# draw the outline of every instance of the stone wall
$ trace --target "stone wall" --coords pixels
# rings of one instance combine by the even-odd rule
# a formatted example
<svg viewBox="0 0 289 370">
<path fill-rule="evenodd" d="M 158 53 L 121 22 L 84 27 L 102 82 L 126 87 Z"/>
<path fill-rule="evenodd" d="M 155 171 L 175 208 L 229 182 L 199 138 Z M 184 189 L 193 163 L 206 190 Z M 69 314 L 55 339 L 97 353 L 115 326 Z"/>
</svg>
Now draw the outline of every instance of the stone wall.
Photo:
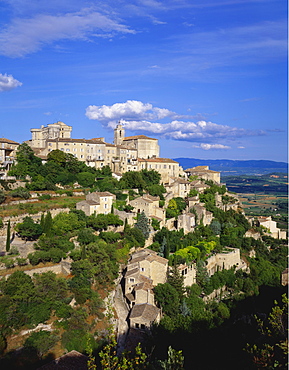
<svg viewBox="0 0 289 370">
<path fill-rule="evenodd" d="M 70 269 L 71 263 L 67 261 L 61 261 L 60 263 L 52 266 L 48 266 L 37 268 L 37 267 L 33 269 L 28 270 L 24 270 L 24 273 L 32 277 L 33 277 L 34 274 L 40 274 L 45 273 L 51 271 L 55 273 L 56 274 L 60 274 L 69 275 L 70 273 Z M 11 274 L 7 274 L 3 276 L 7 279 Z"/>
<path fill-rule="evenodd" d="M 44 212 L 40 212 L 36 214 L 27 214 L 29 213 L 22 214 L 18 216 L 9 217 L 5 217 L 1 220 L 3 220 L 4 227 L 0 229 L 0 236 L 6 236 L 7 232 L 7 228 L 8 222 L 10 219 L 11 230 L 11 234 L 14 230 L 14 227 L 19 223 L 23 222 L 24 218 L 27 217 L 31 217 L 34 221 L 35 222 L 40 221 L 41 217 L 43 213 L 46 215 L 47 211 Z M 68 208 L 57 208 L 59 209 L 54 209 L 50 210 L 50 211 L 52 218 L 56 216 L 58 214 L 62 212 L 69 213 L 70 209 Z"/>
</svg>

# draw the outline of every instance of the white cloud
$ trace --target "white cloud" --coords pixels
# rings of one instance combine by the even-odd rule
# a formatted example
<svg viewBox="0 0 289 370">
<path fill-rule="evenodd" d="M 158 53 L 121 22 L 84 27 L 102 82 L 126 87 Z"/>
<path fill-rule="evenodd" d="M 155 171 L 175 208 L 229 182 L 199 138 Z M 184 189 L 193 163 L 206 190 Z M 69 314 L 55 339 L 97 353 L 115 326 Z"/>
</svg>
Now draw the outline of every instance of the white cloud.
<svg viewBox="0 0 289 370">
<path fill-rule="evenodd" d="M 110 106 L 104 105 L 101 106 L 91 105 L 86 109 L 86 115 L 89 119 L 98 120 L 102 122 L 110 121 L 109 126 L 113 127 L 117 122 L 110 122 L 113 120 L 117 121 L 121 119 L 130 120 L 137 119 L 137 121 L 128 122 L 126 124 L 126 128 L 130 125 L 134 125 L 134 122 L 138 125 L 140 120 L 147 119 L 162 119 L 170 116 L 174 116 L 176 114 L 166 109 L 154 107 L 149 103 L 143 103 L 140 101 L 133 100 L 129 100 L 124 103 L 116 103 Z M 149 125 L 150 121 L 145 124 Z"/>
<path fill-rule="evenodd" d="M 8 91 L 13 89 L 17 87 L 22 85 L 22 83 L 14 78 L 12 75 L 2 74 L 0 72 L 0 92 Z"/>
<path fill-rule="evenodd" d="M 56 15 L 38 14 L 31 18 L 15 18 L 8 27 L 0 32 L 0 54 L 12 57 L 20 57 L 38 50 L 46 44 L 50 44 L 56 41 L 67 39 L 78 39 L 87 40 L 91 37 L 108 34 L 111 36 L 116 33 L 135 33 L 135 32 L 119 22 L 90 8 L 86 8 L 78 12 Z M 97 31 L 98 35 L 93 33 Z"/>
<path fill-rule="evenodd" d="M 209 150 L 214 149 L 221 150 L 219 149 L 224 150 L 231 149 L 231 147 L 229 146 L 224 145 L 220 144 L 214 144 L 202 143 L 199 145 L 192 146 L 195 148 L 199 148 L 205 150 Z"/>
<path fill-rule="evenodd" d="M 177 140 L 182 140 L 192 142 L 209 141 L 213 142 L 218 139 L 234 139 L 246 136 L 256 136 L 265 135 L 265 131 L 249 130 L 214 123 L 209 121 L 201 120 L 195 122 L 189 121 L 179 120 L 183 117 L 192 118 L 192 116 L 181 116 L 167 109 L 155 107 L 152 104 L 134 100 L 129 100 L 124 103 L 117 103 L 110 106 L 104 105 L 101 106 L 91 105 L 86 109 L 86 116 L 90 119 L 100 121 L 106 128 L 114 128 L 119 120 L 123 120 L 126 129 L 132 131 L 139 131 L 158 135 L 165 138 Z M 163 120 L 173 119 L 169 122 L 165 123 L 155 122 L 155 120 Z M 220 147 L 217 149 L 226 149 Z"/>
</svg>

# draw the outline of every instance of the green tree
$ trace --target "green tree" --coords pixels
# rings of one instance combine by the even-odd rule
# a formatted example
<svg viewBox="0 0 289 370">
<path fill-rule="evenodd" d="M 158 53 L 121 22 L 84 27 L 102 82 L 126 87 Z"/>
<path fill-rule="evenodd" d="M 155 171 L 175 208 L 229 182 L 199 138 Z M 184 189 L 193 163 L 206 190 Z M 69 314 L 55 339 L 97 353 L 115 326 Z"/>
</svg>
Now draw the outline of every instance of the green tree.
<svg viewBox="0 0 289 370">
<path fill-rule="evenodd" d="M 140 173 L 147 186 L 155 185 L 159 185 L 161 178 L 161 177 L 160 173 L 155 170 L 152 170 L 142 169 Z"/>
<path fill-rule="evenodd" d="M 138 229 L 142 232 L 143 236 L 144 234 L 145 239 L 148 239 L 150 232 L 149 225 L 149 221 L 144 212 L 143 210 L 138 216 L 138 218 L 137 223 L 133 226 Z"/>
<path fill-rule="evenodd" d="M 30 192 L 26 189 L 23 187 L 20 187 L 16 188 L 17 189 L 11 191 L 10 194 L 13 197 L 19 197 L 27 200 L 28 199 L 30 198 Z"/>
<path fill-rule="evenodd" d="M 82 172 L 77 175 L 77 180 L 80 185 L 84 187 L 92 187 L 94 185 L 95 181 L 95 174 L 94 174 L 87 172 Z"/>
<path fill-rule="evenodd" d="M 40 225 L 40 224 L 35 223 L 32 218 L 27 216 L 28 217 L 25 217 L 22 223 L 17 224 L 15 228 L 22 238 L 29 240 L 35 240 L 39 238 L 43 231 Z"/>
<path fill-rule="evenodd" d="M 48 331 L 40 330 L 41 331 L 31 333 L 29 337 L 25 340 L 24 345 L 26 347 L 31 347 L 37 350 L 37 352 L 40 357 L 40 358 L 53 347 L 56 343 L 58 339 L 55 335 Z"/>
<path fill-rule="evenodd" d="M 164 313 L 171 317 L 173 317 L 178 314 L 179 310 L 180 301 L 178 292 L 177 291 L 173 286 L 168 283 L 163 283 L 165 284 L 158 284 L 154 289 L 155 297 L 156 301 L 160 306 L 163 310 Z"/>
<path fill-rule="evenodd" d="M 247 344 L 246 351 L 251 355 L 252 361 L 258 369 L 263 368 L 274 369 L 272 368 L 288 369 L 288 299 L 285 294 L 282 297 L 282 305 L 280 305 L 275 301 L 275 305 L 272 309 L 266 321 L 262 320 L 255 316 L 258 326 L 259 334 L 258 342 L 254 344 Z"/>
<path fill-rule="evenodd" d="M 135 189 L 135 188 L 143 190 L 146 186 L 146 183 L 143 178 L 140 172 L 135 171 L 131 171 L 129 172 L 124 173 L 120 181 L 120 186 L 121 184 L 122 188 Z"/>
<path fill-rule="evenodd" d="M 180 273 L 178 268 L 175 264 L 169 272 L 167 281 L 170 285 L 174 287 L 178 294 L 179 300 L 181 301 L 185 292 L 184 283 L 184 278 Z"/>
<path fill-rule="evenodd" d="M 9 252 L 10 248 L 11 235 L 11 231 L 10 228 L 11 228 L 10 224 L 10 220 L 9 219 L 7 227 L 6 242 L 6 252 Z"/>
<path fill-rule="evenodd" d="M 4 191 L 2 190 L 0 190 L 0 204 L 1 204 L 5 201 L 6 197 Z"/>
</svg>

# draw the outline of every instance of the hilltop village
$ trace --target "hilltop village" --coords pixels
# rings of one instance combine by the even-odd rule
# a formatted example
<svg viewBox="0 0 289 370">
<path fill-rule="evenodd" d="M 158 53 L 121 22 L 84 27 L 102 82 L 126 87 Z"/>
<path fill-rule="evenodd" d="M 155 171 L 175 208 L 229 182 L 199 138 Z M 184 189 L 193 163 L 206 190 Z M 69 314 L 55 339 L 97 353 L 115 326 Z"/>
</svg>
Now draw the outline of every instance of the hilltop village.
<svg viewBox="0 0 289 370">
<path fill-rule="evenodd" d="M 187 307 L 191 288 L 197 286 L 201 289 L 197 295 L 204 305 L 235 294 L 234 285 L 239 278 L 238 294 L 255 294 L 253 284 L 244 283 L 251 272 L 251 261 L 257 260 L 259 248 L 267 248 L 266 253 L 274 249 L 272 244 L 286 241 L 286 231 L 279 229 L 271 217 L 246 218 L 237 194 L 228 191 L 225 184 L 221 183 L 220 172 L 210 170 L 208 166 L 200 166 L 183 170 L 179 163 L 169 158 L 161 158 L 157 139 L 141 135 L 126 137 L 124 125 L 120 122 L 114 130 L 114 144 L 105 143 L 105 138 L 71 139 L 72 128 L 61 121 L 31 130 L 32 138 L 22 144 L 0 137 L 0 172 L 2 203 L 1 207 L 0 250 L 2 254 L 2 294 L 10 289 L 5 288 L 17 267 L 32 280 L 38 274 L 52 273 L 72 280 L 68 284 L 73 294 L 65 293 L 71 309 L 78 310 L 81 304 L 87 304 L 89 314 L 95 316 L 95 326 L 103 319 L 97 308 L 91 309 L 93 295 L 86 284 L 100 290 L 106 285 L 105 303 L 101 312 L 115 311 L 111 322 L 118 339 L 118 351 L 134 348 L 137 341 L 143 341 L 152 328 L 171 315 L 168 306 L 172 297 L 167 290 L 174 279 L 181 281 L 180 297 L 176 300 L 184 317 L 192 310 Z M 56 206 L 29 213 L 32 206 L 41 200 L 76 197 L 73 206 Z M 42 331 L 48 321 L 49 333 L 53 333 L 54 327 L 49 314 L 46 319 L 34 320 L 34 328 L 28 333 Z M 72 174 L 72 168 L 79 168 L 77 180 L 68 186 L 58 175 L 66 167 L 65 178 Z M 282 269 L 276 281 L 284 286 L 288 283 L 288 270 Z M 211 281 L 227 271 L 232 282 L 219 282 L 214 285 Z M 6 216 L 4 212 L 9 204 L 16 204 L 21 212 Z M 2 332 L 4 353 L 10 340 L 8 332 Z M 52 173 L 58 180 L 52 184 Z M 74 346 L 65 345 L 66 352 Z M 88 179 L 92 178 L 91 186 L 84 184 L 89 184 Z M 71 318 L 72 312 L 65 319 Z M 253 266 L 255 275 L 257 267 Z"/>
</svg>

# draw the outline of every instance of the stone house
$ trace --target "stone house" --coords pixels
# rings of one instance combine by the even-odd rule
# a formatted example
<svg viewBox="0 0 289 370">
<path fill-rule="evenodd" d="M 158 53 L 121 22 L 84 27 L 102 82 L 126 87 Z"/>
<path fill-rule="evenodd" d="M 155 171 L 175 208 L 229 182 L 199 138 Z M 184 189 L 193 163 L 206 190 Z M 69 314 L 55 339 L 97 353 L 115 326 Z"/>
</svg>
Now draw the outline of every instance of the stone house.
<svg viewBox="0 0 289 370">
<path fill-rule="evenodd" d="M 272 217 L 270 216 L 267 217 L 261 216 L 257 218 L 257 224 L 258 226 L 262 226 L 269 230 L 270 231 L 266 234 L 276 239 L 286 239 L 286 231 L 284 230 L 280 230 L 277 226 L 277 222 L 272 220 Z"/>
<path fill-rule="evenodd" d="M 191 186 L 191 188 L 196 190 L 200 193 L 202 193 L 207 189 L 211 187 L 203 182 L 204 181 L 199 180 L 195 180 L 190 182 Z"/>
<path fill-rule="evenodd" d="M 95 213 L 96 214 L 107 214 L 111 212 L 113 202 L 115 201 L 116 197 L 115 195 L 109 192 L 95 192 L 91 193 L 86 196 L 86 200 L 79 202 L 76 205 L 76 209 L 84 211 L 84 213 L 88 216 L 89 216 Z"/>
<path fill-rule="evenodd" d="M 146 330 L 144 329 L 149 329 L 152 325 L 152 324 L 156 322 L 157 324 L 160 320 L 161 316 L 161 310 L 154 305 L 145 303 L 143 304 L 138 304 L 134 305 L 129 315 L 129 319 L 130 327 L 132 328 Z"/>
<path fill-rule="evenodd" d="M 171 159 L 165 158 L 157 158 L 153 157 L 155 158 L 138 158 L 138 171 L 141 171 L 142 169 L 153 170 L 158 171 L 161 175 L 161 182 L 164 184 L 169 184 L 170 178 L 173 177 L 178 177 L 183 174 L 183 170 L 179 163 Z"/>
<path fill-rule="evenodd" d="M 173 197 L 180 197 L 184 198 L 187 197 L 191 189 L 191 183 L 188 181 L 182 178 L 178 177 L 179 178 L 170 178 L 169 180 L 169 184 L 165 186 L 167 193 L 172 193 L 173 195 Z"/>
<path fill-rule="evenodd" d="M 178 267 L 178 268 L 180 275 L 184 277 L 184 286 L 191 286 L 191 285 L 196 283 L 196 269 L 194 265 L 193 264 L 189 265 L 185 264 L 180 264 Z"/>
<path fill-rule="evenodd" d="M 134 212 L 139 213 L 140 213 L 144 212 L 147 217 L 150 218 L 154 218 L 158 220 L 159 221 L 161 221 L 160 226 L 163 226 L 165 223 L 165 209 L 160 207 L 159 206 L 159 197 L 154 197 L 149 194 L 144 194 L 143 196 L 135 198 L 135 199 L 130 201 L 129 204 L 130 205 L 134 208 Z"/>
<path fill-rule="evenodd" d="M 5 176 L 6 176 L 16 158 L 16 153 L 17 149 L 20 144 L 14 141 L 4 138 L 0 138 L 0 169 L 1 167 L 0 173 L 0 177 Z"/>
<path fill-rule="evenodd" d="M 220 172 L 210 170 L 209 167 L 210 166 L 195 166 L 197 167 L 190 168 L 185 170 L 188 176 L 197 176 L 202 179 L 206 180 L 210 180 L 214 182 L 215 183 L 220 184 Z"/>
<path fill-rule="evenodd" d="M 168 264 L 168 260 L 162 257 L 158 256 L 156 252 L 148 249 L 142 249 L 132 255 L 128 263 L 126 272 L 124 276 L 124 294 L 131 311 L 129 317 L 130 327 L 142 329 L 149 328 L 153 322 L 160 320 L 160 310 L 155 306 L 153 290 L 154 286 L 160 283 L 165 283 L 166 279 Z"/>
<path fill-rule="evenodd" d="M 213 218 L 213 213 L 209 211 L 207 211 L 205 207 L 200 203 L 192 206 L 191 208 L 196 214 L 196 223 L 199 224 L 200 224 L 202 220 L 204 226 L 208 225 L 212 222 Z"/>
<path fill-rule="evenodd" d="M 185 234 L 190 233 L 188 232 L 193 232 L 196 225 L 196 218 L 194 214 L 187 212 L 184 213 L 178 216 L 177 223 L 177 228 L 178 230 L 183 229 Z"/>
<path fill-rule="evenodd" d="M 238 271 L 239 269 L 246 270 L 248 268 L 246 263 L 241 259 L 240 254 L 240 249 L 236 248 L 228 248 L 227 246 L 227 251 L 221 252 L 223 253 L 218 253 L 211 256 L 206 260 L 206 268 L 209 275 L 210 276 L 212 276 L 215 272 L 220 271 L 224 269 L 228 270 L 233 267 L 235 267 Z"/>
</svg>

